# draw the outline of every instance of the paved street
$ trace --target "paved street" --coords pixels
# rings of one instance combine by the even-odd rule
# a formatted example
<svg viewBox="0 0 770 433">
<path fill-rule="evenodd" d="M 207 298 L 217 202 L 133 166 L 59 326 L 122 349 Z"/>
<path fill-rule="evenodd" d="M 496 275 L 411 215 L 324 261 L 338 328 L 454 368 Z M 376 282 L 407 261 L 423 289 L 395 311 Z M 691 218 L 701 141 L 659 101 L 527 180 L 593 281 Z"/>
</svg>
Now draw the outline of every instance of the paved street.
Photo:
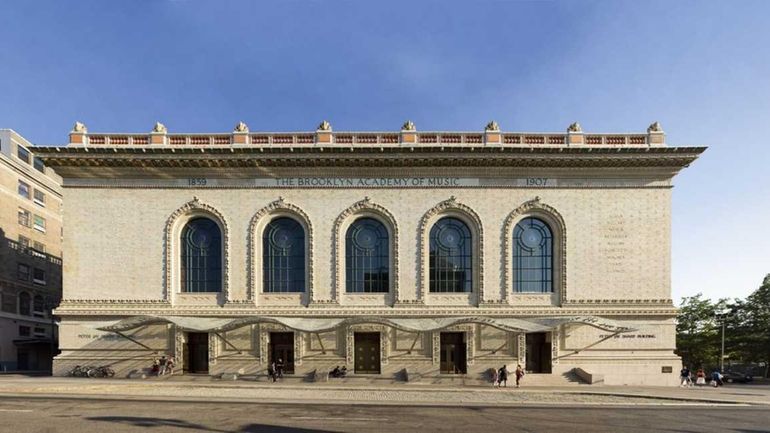
<svg viewBox="0 0 770 433">
<path fill-rule="evenodd" d="M 320 405 L 196 402 L 162 402 L 34 398 L 11 399 L 1 398 L 0 431 L 20 433 L 88 432 L 107 431 L 111 433 L 150 431 L 155 433 L 176 432 L 238 432 L 245 433 L 268 432 L 436 432 L 513 431 L 542 432 L 567 431 L 571 433 L 590 432 L 735 432 L 754 433 L 770 431 L 770 410 L 766 407 L 648 407 L 616 406 L 610 407 L 580 406 L 505 408 L 497 407 L 373 406 Z"/>
</svg>

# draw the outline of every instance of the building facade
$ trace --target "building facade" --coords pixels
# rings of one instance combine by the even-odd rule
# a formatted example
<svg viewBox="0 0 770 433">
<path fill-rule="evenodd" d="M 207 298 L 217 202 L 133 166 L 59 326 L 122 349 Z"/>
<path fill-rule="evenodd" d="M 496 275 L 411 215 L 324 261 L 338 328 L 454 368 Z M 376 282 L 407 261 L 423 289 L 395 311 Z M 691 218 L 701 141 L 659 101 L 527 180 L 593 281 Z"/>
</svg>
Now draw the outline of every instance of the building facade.
<svg viewBox="0 0 770 433">
<path fill-rule="evenodd" d="M 48 371 L 51 367 L 51 361 L 56 345 L 56 329 L 53 324 L 51 311 L 61 298 L 62 282 L 62 215 L 61 178 L 35 155 L 33 145 L 11 129 L 0 129 L 0 226 L 0 371 Z"/>
<path fill-rule="evenodd" d="M 675 315 L 670 286 L 671 191 L 674 174 L 695 160 L 704 147 L 669 147 L 657 122 L 641 134 L 589 134 L 573 123 L 565 134 L 503 133 L 493 121 L 481 132 L 418 132 L 410 121 L 394 132 L 334 132 L 326 121 L 311 133 L 254 133 L 243 122 L 227 134 L 171 134 L 159 123 L 150 134 L 93 134 L 78 122 L 70 135 L 69 145 L 42 149 L 44 160 L 62 176 L 66 208 L 64 299 L 56 311 L 61 320 L 61 354 L 55 358 L 55 374 L 65 374 L 76 365 L 109 365 L 123 376 L 146 370 L 157 354 L 174 355 L 185 373 L 264 375 L 270 362 L 282 359 L 289 374 L 317 376 L 344 364 L 355 376 L 407 380 L 455 378 L 484 381 L 491 369 L 519 364 L 538 377 L 561 377 L 576 373 L 585 380 L 609 383 L 675 384 L 681 363 L 675 352 Z"/>
</svg>

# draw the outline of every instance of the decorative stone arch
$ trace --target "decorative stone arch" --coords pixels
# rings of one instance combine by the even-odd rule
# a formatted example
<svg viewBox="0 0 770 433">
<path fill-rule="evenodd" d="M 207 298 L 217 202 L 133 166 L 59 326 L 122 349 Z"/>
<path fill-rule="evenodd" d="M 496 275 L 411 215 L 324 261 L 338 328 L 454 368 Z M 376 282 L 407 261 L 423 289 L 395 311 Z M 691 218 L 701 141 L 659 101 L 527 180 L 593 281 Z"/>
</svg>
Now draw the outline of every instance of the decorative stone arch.
<svg viewBox="0 0 770 433">
<path fill-rule="evenodd" d="M 247 298 L 250 302 L 255 300 L 262 289 L 262 279 L 258 277 L 258 271 L 262 269 L 263 259 L 262 235 L 268 224 L 276 218 L 285 217 L 295 220 L 302 226 L 305 232 L 305 270 L 307 302 L 312 302 L 313 298 L 314 276 L 314 242 L 313 227 L 309 217 L 300 207 L 285 201 L 282 196 L 268 205 L 257 211 L 251 219 L 248 230 L 248 280 Z"/>
<path fill-rule="evenodd" d="M 334 283 L 334 297 L 333 302 L 339 303 L 342 295 L 345 271 L 345 236 L 348 228 L 359 217 L 371 217 L 383 223 L 387 230 L 390 237 L 390 243 L 389 248 L 391 265 L 390 280 L 390 291 L 393 303 L 399 302 L 399 231 L 397 221 L 391 212 L 382 206 L 372 202 L 368 196 L 344 210 L 336 219 L 333 227 Z"/>
<path fill-rule="evenodd" d="M 181 230 L 187 222 L 196 217 L 208 217 L 218 225 L 222 234 L 222 302 L 227 302 L 229 298 L 229 267 L 230 236 L 228 223 L 223 214 L 214 207 L 199 200 L 195 195 L 192 200 L 186 203 L 172 213 L 167 220 L 165 227 L 164 236 L 165 264 L 164 262 L 165 284 L 163 298 L 170 302 L 179 291 L 180 287 L 179 277 L 179 238 L 181 234 Z"/>
<path fill-rule="evenodd" d="M 526 217 L 534 217 L 542 220 L 547 223 L 552 232 L 553 240 L 553 273 L 554 291 L 561 303 L 566 301 L 567 286 L 566 265 L 566 225 L 563 217 L 556 209 L 549 205 L 541 202 L 540 196 L 536 196 L 535 198 L 524 203 L 512 211 L 505 220 L 502 233 L 502 256 L 504 273 L 503 280 L 503 301 L 509 303 L 513 292 L 513 267 L 512 263 L 513 257 L 512 251 L 513 245 L 513 231 L 517 223 Z"/>
<path fill-rule="evenodd" d="M 443 217 L 455 217 L 466 223 L 471 231 L 473 247 L 473 292 L 477 293 L 477 303 L 484 303 L 484 280 L 483 276 L 484 264 L 484 238 L 482 221 L 478 214 L 470 207 L 457 201 L 455 195 L 450 198 L 439 203 L 427 211 L 421 219 L 418 229 L 418 236 L 419 282 L 418 301 L 424 304 L 426 295 L 429 291 L 429 261 L 430 231 L 435 223 Z"/>
</svg>

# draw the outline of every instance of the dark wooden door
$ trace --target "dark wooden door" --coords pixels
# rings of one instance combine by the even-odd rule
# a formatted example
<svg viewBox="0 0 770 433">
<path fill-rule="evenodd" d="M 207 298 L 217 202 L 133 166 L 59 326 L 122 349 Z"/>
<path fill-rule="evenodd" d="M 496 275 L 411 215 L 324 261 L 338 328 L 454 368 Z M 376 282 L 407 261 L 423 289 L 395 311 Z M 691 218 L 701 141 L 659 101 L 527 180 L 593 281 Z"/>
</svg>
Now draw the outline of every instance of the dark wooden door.
<svg viewBox="0 0 770 433">
<path fill-rule="evenodd" d="M 464 341 L 464 336 L 462 332 L 444 332 L 440 334 L 440 372 L 443 374 L 466 374 L 467 370 L 466 349 L 466 344 Z"/>
<path fill-rule="evenodd" d="M 526 335 L 526 371 L 533 373 L 551 373 L 551 349 L 550 344 L 546 340 L 546 333 L 533 333 Z"/>
<path fill-rule="evenodd" d="M 187 340 L 185 358 L 187 362 L 187 366 L 186 370 L 191 373 L 195 373 L 204 374 L 208 373 L 209 347 L 209 333 L 188 333 Z"/>
<path fill-rule="evenodd" d="M 380 374 L 380 332 L 365 332 L 367 333 L 356 332 L 354 336 L 355 359 L 354 360 L 354 370 L 356 374 Z"/>
<path fill-rule="evenodd" d="M 294 374 L 294 332 L 274 332 L 270 334 L 270 362 L 278 362 L 279 358 L 283 362 L 284 368 L 283 372 L 286 374 Z"/>
</svg>

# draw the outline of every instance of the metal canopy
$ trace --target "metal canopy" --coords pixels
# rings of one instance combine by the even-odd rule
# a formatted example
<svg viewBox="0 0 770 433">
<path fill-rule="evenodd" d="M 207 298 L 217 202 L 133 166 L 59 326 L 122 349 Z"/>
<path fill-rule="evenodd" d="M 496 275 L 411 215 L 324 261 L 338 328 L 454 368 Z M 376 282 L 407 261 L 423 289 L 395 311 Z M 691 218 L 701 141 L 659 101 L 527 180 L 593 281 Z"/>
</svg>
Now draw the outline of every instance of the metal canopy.
<svg viewBox="0 0 770 433">
<path fill-rule="evenodd" d="M 254 324 L 265 323 L 279 324 L 296 331 L 315 333 L 332 331 L 342 326 L 357 324 L 380 324 L 408 332 L 424 332 L 437 331 L 461 324 L 482 324 L 506 331 L 524 333 L 547 332 L 565 324 L 586 325 L 609 332 L 622 333 L 637 330 L 615 321 L 595 316 L 546 317 L 526 319 L 508 318 L 497 318 L 470 316 L 433 318 L 390 318 L 370 316 L 363 316 L 344 318 L 307 318 L 260 316 L 252 316 L 241 318 L 216 318 L 181 316 L 134 316 L 107 324 L 101 323 L 96 329 L 113 332 L 121 332 L 152 324 L 170 323 L 185 331 L 196 332 L 223 332 Z"/>
</svg>

